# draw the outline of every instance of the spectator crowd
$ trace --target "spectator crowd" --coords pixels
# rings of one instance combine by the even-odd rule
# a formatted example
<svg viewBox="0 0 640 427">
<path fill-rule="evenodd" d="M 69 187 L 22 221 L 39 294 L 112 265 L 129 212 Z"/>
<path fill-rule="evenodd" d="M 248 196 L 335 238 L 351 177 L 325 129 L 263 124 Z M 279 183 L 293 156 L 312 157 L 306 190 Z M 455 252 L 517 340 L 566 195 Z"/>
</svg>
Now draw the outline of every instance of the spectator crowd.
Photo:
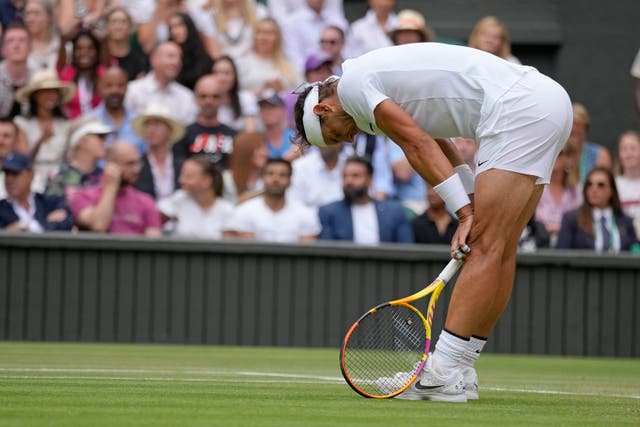
<svg viewBox="0 0 640 427">
<path fill-rule="evenodd" d="M 358 133 L 354 142 L 302 152 L 292 141 L 294 132 L 293 107 L 298 96 L 292 93 L 298 85 L 340 74 L 344 60 L 381 47 L 418 42 L 463 43 L 520 64 L 512 52 L 507 27 L 495 16 L 484 17 L 469 31 L 468 42 L 437 35 L 417 10 L 396 10 L 396 0 L 369 0 L 367 13 L 350 24 L 345 18 L 341 0 L 0 0 L 0 227 L 9 231 L 45 232 L 49 230 L 214 239 L 251 239 L 275 242 L 293 242 L 319 239 L 346 240 L 370 246 L 384 242 L 448 244 L 457 226 L 456 218 L 411 166 L 400 148 L 386 137 Z M 640 251 L 640 133 L 621 129 L 615 153 L 589 140 L 590 117 L 587 106 L 574 102 L 574 125 L 568 141 L 558 158 L 534 216 L 520 238 L 521 252 L 546 247 L 590 249 L 600 252 Z M 476 140 L 453 138 L 465 161 L 475 170 Z M 640 83 L 640 53 L 630 72 Z"/>
</svg>

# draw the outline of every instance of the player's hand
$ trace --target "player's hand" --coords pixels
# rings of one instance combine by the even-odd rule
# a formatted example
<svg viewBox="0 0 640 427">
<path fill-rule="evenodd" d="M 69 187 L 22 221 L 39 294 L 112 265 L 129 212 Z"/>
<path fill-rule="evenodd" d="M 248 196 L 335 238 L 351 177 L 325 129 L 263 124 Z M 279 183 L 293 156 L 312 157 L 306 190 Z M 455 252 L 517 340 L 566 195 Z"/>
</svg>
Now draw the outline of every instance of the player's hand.
<svg viewBox="0 0 640 427">
<path fill-rule="evenodd" d="M 459 220 L 459 224 L 451 242 L 451 257 L 455 259 L 464 259 L 471 250 L 467 243 L 473 222 L 473 212 L 469 204 L 458 211 L 457 213 Z"/>
</svg>

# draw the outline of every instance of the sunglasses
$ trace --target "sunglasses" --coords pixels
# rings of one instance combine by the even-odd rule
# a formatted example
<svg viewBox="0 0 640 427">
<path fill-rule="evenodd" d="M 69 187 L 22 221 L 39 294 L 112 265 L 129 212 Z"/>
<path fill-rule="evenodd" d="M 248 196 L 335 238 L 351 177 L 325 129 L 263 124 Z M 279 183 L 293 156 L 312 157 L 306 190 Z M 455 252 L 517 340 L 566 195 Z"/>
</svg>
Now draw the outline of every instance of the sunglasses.
<svg viewBox="0 0 640 427">
<path fill-rule="evenodd" d="M 609 183 L 602 181 L 597 182 L 587 181 L 586 184 L 587 187 L 590 187 L 595 186 L 600 189 L 601 189 L 605 188 L 609 186 Z"/>
<path fill-rule="evenodd" d="M 321 39 L 320 42 L 322 44 L 334 45 L 338 44 L 338 40 L 334 39 Z"/>
</svg>

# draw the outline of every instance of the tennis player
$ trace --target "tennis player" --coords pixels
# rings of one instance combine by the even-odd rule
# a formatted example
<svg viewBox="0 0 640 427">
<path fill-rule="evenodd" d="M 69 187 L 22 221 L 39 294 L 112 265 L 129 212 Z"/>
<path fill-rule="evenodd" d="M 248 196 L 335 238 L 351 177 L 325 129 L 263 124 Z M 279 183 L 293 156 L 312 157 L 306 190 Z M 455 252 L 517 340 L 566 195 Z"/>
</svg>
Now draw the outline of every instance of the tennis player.
<svg viewBox="0 0 640 427">
<path fill-rule="evenodd" d="M 433 353 L 417 381 L 399 398 L 460 402 L 478 398 L 477 376 L 474 365 L 487 339 L 509 300 L 514 280 L 517 243 L 523 229 L 533 214 L 544 186 L 548 183 L 555 159 L 568 138 L 572 124 L 572 108 L 568 95 L 560 85 L 531 67 L 512 64 L 486 52 L 466 47 L 432 43 L 416 43 L 379 49 L 343 63 L 343 77 L 334 77 L 298 89 L 299 96 L 295 109 L 298 144 L 324 146 L 352 140 L 359 131 L 389 137 L 402 148 L 411 165 L 444 199 L 448 207 L 459 216 L 459 225 L 451 243 L 451 255 L 467 259 L 452 294 L 445 325 Z M 464 162 L 449 138 L 458 136 L 472 138 L 479 142 L 478 161 L 475 176 Z"/>
</svg>

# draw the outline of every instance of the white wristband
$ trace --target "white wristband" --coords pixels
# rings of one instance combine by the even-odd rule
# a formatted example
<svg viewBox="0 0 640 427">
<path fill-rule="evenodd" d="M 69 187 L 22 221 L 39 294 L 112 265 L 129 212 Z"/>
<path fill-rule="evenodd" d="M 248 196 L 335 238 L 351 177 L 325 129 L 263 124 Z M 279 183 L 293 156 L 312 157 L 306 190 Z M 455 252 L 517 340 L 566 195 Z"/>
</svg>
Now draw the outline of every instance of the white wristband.
<svg viewBox="0 0 640 427">
<path fill-rule="evenodd" d="M 464 187 L 467 194 L 473 194 L 474 192 L 475 177 L 469 165 L 465 163 L 454 167 L 454 172 L 458 174 Z"/>
<path fill-rule="evenodd" d="M 456 212 L 463 207 L 470 204 L 470 200 L 466 192 L 459 175 L 455 172 L 453 175 L 434 187 L 434 189 L 443 199 L 448 207 L 454 212 Z"/>
</svg>

